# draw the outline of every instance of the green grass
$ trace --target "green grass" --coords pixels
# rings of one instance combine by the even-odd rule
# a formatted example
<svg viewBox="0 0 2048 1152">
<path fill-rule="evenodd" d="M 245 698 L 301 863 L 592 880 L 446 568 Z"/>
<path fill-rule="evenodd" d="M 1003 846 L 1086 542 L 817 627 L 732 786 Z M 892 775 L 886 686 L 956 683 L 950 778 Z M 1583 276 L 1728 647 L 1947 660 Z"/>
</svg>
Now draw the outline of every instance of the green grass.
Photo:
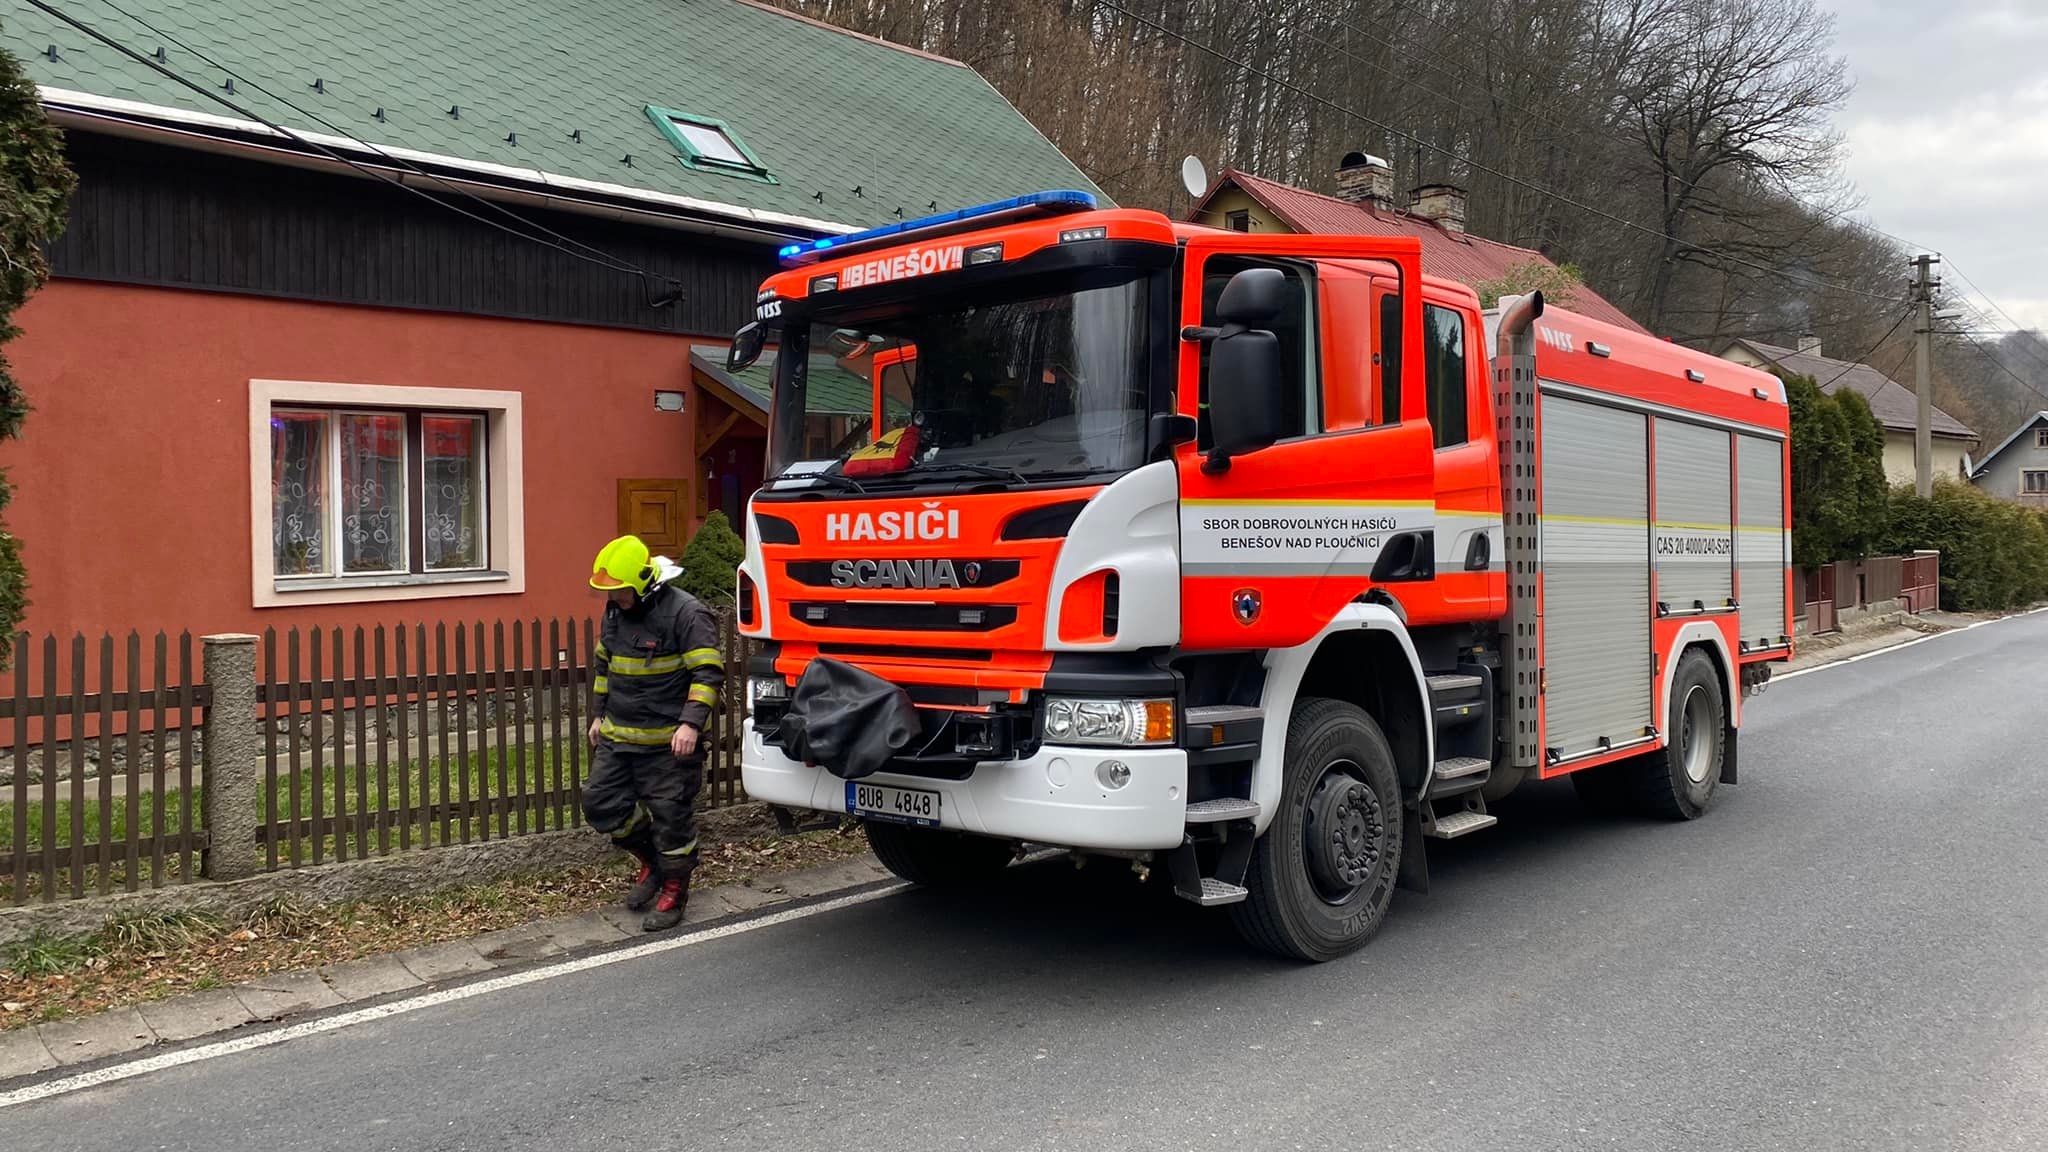
<svg viewBox="0 0 2048 1152">
<path fill-rule="evenodd" d="M 559 761 L 561 791 L 554 796 L 558 758 L 547 742 L 526 747 L 523 765 L 516 749 L 503 758 L 497 750 L 472 750 L 466 761 L 449 758 L 444 786 L 442 760 L 425 760 L 425 792 L 421 790 L 422 760 L 387 764 L 380 778 L 374 745 L 359 773 L 352 755 L 339 770 L 325 754 L 317 790 L 310 755 L 303 752 L 295 790 L 288 758 L 280 751 L 273 823 L 279 834 L 275 848 L 279 868 L 294 864 L 289 832 L 296 790 L 298 818 L 310 832 L 317 797 L 323 821 L 333 821 L 339 809 L 355 824 L 365 811 L 371 814 L 366 825 L 317 836 L 306 835 L 297 846 L 299 865 L 448 843 L 468 842 L 579 825 L 582 815 L 568 793 L 589 768 L 590 750 L 580 747 L 572 760 L 565 741 Z M 125 888 L 128 880 L 129 796 L 102 805 L 96 779 L 87 779 L 82 804 L 71 798 L 71 781 L 59 781 L 49 842 L 61 851 L 73 847 L 73 814 L 79 814 L 87 847 L 102 841 L 100 821 L 105 812 L 110 861 L 102 876 L 98 848 L 91 848 L 77 879 L 85 891 Z M 26 839 L 17 845 L 12 789 L 0 790 L 0 855 L 41 849 L 45 844 L 42 784 L 30 784 Z M 184 791 L 173 787 L 161 792 L 162 823 L 157 818 L 159 793 L 135 794 L 135 836 L 140 840 L 181 834 Z M 146 887 L 158 882 L 147 843 L 138 851 L 137 885 Z M 60 896 L 74 889 L 68 853 L 55 862 L 55 886 Z M 163 884 L 184 880 L 177 850 L 166 847 Z M 11 869 L 0 869 L 0 905 L 17 900 Z M 42 898 L 41 868 L 33 866 L 20 898 Z M 466 799 L 473 808 L 466 816 L 439 810 L 423 815 L 420 808 L 460 804 Z M 715 786 L 708 782 L 700 808 L 714 807 Z M 201 823 L 200 796 L 191 796 L 193 826 Z M 737 774 L 736 766 L 726 767 L 720 775 Z M 490 811 L 475 807 L 488 797 Z M 377 810 L 388 809 L 379 828 Z"/>
<path fill-rule="evenodd" d="M 216 918 L 189 909 L 132 913 L 111 918 L 101 933 L 111 944 L 147 951 L 166 951 L 188 945 L 219 930 L 220 924 Z"/>
<path fill-rule="evenodd" d="M 7 946 L 5 967 L 23 975 L 40 976 L 60 974 L 80 967 L 97 952 L 96 942 L 90 937 L 53 935 L 41 929 Z"/>
</svg>

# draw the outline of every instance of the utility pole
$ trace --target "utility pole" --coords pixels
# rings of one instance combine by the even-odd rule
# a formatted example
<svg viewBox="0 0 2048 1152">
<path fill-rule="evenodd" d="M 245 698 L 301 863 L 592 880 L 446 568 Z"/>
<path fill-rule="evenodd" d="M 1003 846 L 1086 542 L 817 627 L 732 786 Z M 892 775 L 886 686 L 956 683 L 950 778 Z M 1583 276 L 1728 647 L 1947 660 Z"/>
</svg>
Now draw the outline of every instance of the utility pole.
<svg viewBox="0 0 2048 1152">
<path fill-rule="evenodd" d="M 1932 495 L 1931 434 L 1931 383 L 1930 376 L 1931 340 L 1933 329 L 1933 293 L 1940 283 L 1931 273 L 1939 261 L 1937 257 L 1923 253 L 1912 261 L 1917 273 L 1913 297 L 1917 312 L 1915 351 L 1916 375 L 1916 417 L 1915 450 L 1916 492 L 1923 499 Z"/>
</svg>

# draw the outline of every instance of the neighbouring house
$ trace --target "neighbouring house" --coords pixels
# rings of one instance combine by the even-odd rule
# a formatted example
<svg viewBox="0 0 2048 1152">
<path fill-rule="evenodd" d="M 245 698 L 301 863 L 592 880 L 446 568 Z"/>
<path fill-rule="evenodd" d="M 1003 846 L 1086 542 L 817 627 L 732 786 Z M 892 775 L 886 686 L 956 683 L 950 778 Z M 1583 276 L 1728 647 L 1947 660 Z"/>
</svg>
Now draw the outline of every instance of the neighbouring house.
<svg viewBox="0 0 2048 1152">
<path fill-rule="evenodd" d="M 68 229 L 50 252 L 55 278 L 18 315 L 23 335 L 5 349 L 35 408 L 23 440 L 0 451 L 19 488 L 6 524 L 25 543 L 33 631 L 259 631 L 267 626 L 520 618 L 592 611 L 586 568 L 600 543 L 624 529 L 676 550 L 712 508 L 738 516 L 761 472 L 767 396 L 758 373 L 735 381 L 714 367 L 781 245 L 1047 188 L 1095 187 L 970 67 L 745 1 L 505 0 L 135 0 L 76 12 L 118 49 L 19 0 L 0 0 L 4 45 L 24 61 L 81 177 Z"/>
<path fill-rule="evenodd" d="M 1847 387 L 1862 396 L 1885 431 L 1884 464 L 1887 477 L 1894 485 L 1916 481 L 1915 446 L 1917 419 L 1917 397 L 1914 391 L 1869 365 L 1832 359 L 1821 354 L 1820 341 L 1807 336 L 1794 349 L 1745 338 L 1733 340 L 1717 353 L 1724 358 L 1767 371 L 1812 377 L 1828 395 Z M 1931 413 L 1931 467 L 1933 476 L 1964 477 L 1966 456 L 1979 439 L 1975 431 L 1936 406 Z"/>
<path fill-rule="evenodd" d="M 1375 158 L 1352 152 L 1345 157 L 1335 179 L 1339 195 L 1325 195 L 1234 169 L 1226 169 L 1194 204 L 1185 218 L 1191 222 L 1237 231 L 1260 233 L 1314 233 L 1417 237 L 1421 241 L 1423 273 L 1477 286 L 1533 264 L 1551 270 L 1556 266 L 1541 252 L 1472 235 L 1466 231 L 1467 197 L 1464 189 L 1444 184 L 1425 185 L 1412 191 L 1406 208 L 1396 206 L 1392 170 Z M 1646 331 L 1623 311 L 1583 284 L 1573 286 L 1569 310 L 1635 331 Z"/>
<path fill-rule="evenodd" d="M 1979 487 L 1998 497 L 2048 510 L 2048 409 L 2035 414 L 1996 447 L 1972 464 L 1968 477 Z"/>
</svg>

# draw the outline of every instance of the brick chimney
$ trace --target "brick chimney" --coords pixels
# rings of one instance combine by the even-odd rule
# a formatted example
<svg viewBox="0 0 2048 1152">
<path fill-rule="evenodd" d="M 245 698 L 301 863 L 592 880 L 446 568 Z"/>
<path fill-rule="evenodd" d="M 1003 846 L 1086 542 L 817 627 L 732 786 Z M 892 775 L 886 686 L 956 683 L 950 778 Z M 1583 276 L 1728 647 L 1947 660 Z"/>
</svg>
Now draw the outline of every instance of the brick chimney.
<svg viewBox="0 0 2048 1152">
<path fill-rule="evenodd" d="M 1802 354 L 1808 354 L 1817 356 L 1821 355 L 1822 342 L 1819 337 L 1812 335 L 1800 335 L 1797 342 L 1797 351 Z"/>
<path fill-rule="evenodd" d="M 1385 161 L 1361 152 L 1354 151 L 1346 154 L 1341 160 L 1336 179 L 1336 195 L 1341 199 L 1373 208 L 1391 207 L 1393 199 L 1393 171 Z"/>
<path fill-rule="evenodd" d="M 1464 233 L 1467 208 L 1467 192 L 1462 187 L 1446 184 L 1429 184 L 1417 187 L 1411 194 L 1410 212 L 1418 218 L 1435 223 L 1449 232 Z"/>
</svg>

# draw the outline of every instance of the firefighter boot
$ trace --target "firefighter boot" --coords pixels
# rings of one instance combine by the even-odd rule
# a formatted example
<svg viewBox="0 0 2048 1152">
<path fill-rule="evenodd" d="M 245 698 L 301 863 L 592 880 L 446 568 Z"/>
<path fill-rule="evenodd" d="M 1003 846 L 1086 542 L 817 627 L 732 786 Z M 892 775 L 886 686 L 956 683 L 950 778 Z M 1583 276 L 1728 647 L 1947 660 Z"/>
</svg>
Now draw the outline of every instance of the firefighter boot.
<svg viewBox="0 0 2048 1152">
<path fill-rule="evenodd" d="M 662 877 L 654 849 L 651 828 L 643 823 L 629 835 L 615 841 L 620 848 L 633 856 L 640 866 L 638 874 L 625 899 L 625 907 L 632 911 L 642 911 L 655 901 L 662 886 Z"/>
<path fill-rule="evenodd" d="M 672 874 L 665 877 L 660 884 L 659 893 L 652 910 L 642 919 L 642 931 L 651 933 L 669 930 L 681 923 L 684 917 L 688 897 L 689 875 L 687 871 L 680 874 Z"/>
</svg>

